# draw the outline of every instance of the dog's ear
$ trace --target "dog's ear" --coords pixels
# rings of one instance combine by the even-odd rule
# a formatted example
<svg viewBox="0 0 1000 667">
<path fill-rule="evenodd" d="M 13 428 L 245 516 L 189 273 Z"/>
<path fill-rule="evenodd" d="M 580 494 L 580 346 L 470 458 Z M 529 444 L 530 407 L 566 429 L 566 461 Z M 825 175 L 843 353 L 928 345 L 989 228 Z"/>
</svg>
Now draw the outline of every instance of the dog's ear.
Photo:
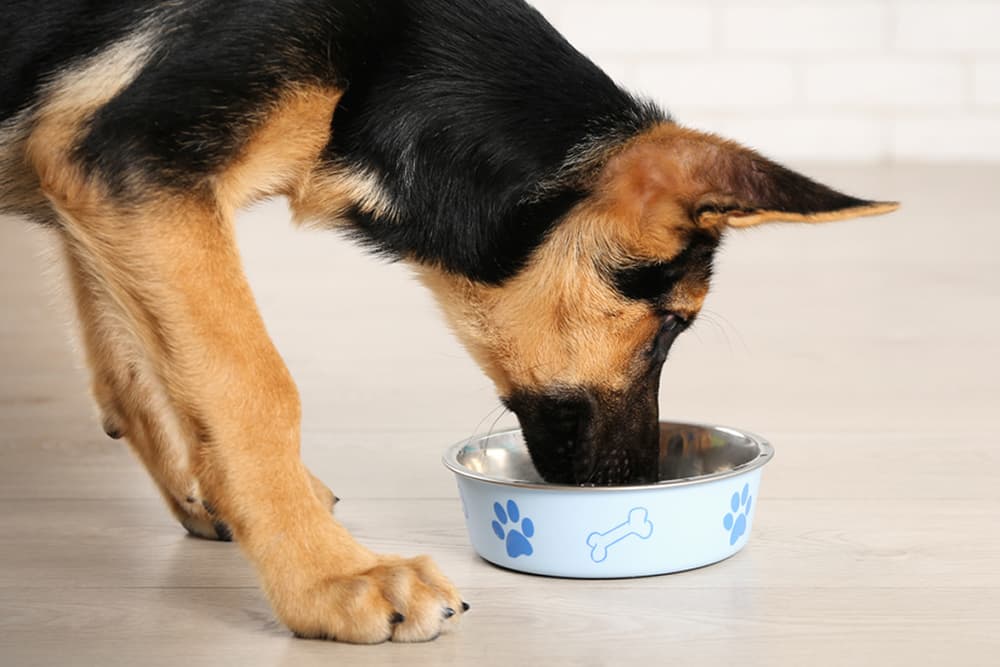
<svg viewBox="0 0 1000 667">
<path fill-rule="evenodd" d="M 898 210 L 899 203 L 864 200 L 841 193 L 768 159 L 745 147 L 708 135 L 701 144 L 688 148 L 695 153 L 687 157 L 701 162 L 700 175 L 708 190 L 695 201 L 693 216 L 699 226 L 723 226 L 743 228 L 778 222 L 822 223 L 883 214 Z"/>
<path fill-rule="evenodd" d="M 899 203 L 871 201 L 845 195 L 774 162 L 739 144 L 708 134 L 668 124 L 658 128 L 623 151 L 611 169 L 612 186 L 619 200 L 628 196 L 641 210 L 640 217 L 656 216 L 665 199 L 675 208 L 679 206 L 700 228 L 744 228 L 775 222 L 820 223 L 888 213 L 898 209 Z"/>
</svg>

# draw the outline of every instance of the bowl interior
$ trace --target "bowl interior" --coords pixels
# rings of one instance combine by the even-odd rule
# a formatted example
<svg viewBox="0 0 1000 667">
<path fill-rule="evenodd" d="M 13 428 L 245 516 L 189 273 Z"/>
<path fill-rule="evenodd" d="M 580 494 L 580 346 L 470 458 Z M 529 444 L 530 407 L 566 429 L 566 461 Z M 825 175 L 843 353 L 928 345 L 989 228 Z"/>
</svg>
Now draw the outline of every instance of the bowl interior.
<svg viewBox="0 0 1000 667">
<path fill-rule="evenodd" d="M 759 437 L 727 428 L 674 423 L 661 423 L 659 462 L 659 485 L 685 482 L 700 478 L 723 476 L 764 464 L 772 455 L 772 448 Z M 452 449 L 445 457 L 447 465 L 457 472 L 496 482 L 548 486 L 535 469 L 520 431 L 512 430 L 475 438 Z"/>
</svg>

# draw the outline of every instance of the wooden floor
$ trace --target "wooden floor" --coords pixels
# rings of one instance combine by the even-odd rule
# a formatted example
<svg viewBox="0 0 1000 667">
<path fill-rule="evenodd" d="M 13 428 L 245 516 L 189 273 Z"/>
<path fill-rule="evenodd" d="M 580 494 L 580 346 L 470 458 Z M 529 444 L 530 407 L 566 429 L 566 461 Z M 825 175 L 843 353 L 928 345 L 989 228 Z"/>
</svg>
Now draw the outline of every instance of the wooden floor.
<svg viewBox="0 0 1000 667">
<path fill-rule="evenodd" d="M 245 258 L 267 321 L 303 392 L 304 457 L 343 500 L 337 514 L 364 542 L 382 551 L 433 554 L 474 606 L 460 630 L 429 645 L 358 647 L 295 640 L 275 622 L 236 546 L 188 539 L 168 515 L 137 462 L 122 444 L 105 439 L 93 415 L 79 361 L 67 342 L 70 317 L 44 233 L 7 218 L 0 225 L 0 665 L 524 665 L 547 664 L 796 665 L 1000 665 L 1000 223 L 995 200 L 1000 168 L 817 168 L 810 172 L 857 194 L 904 200 L 905 210 L 893 217 L 820 228 L 771 229 L 732 235 L 724 252 L 707 315 L 677 346 L 663 376 L 662 411 L 665 416 L 745 427 L 771 437 L 778 455 L 765 472 L 754 534 L 745 552 L 715 567 L 662 578 L 600 582 L 543 579 L 499 570 L 478 559 L 467 544 L 454 482 L 438 462 L 444 447 L 468 435 L 497 404 L 490 386 L 446 332 L 428 298 L 400 266 L 382 266 L 333 234 L 291 230 L 280 203 L 250 212 L 241 228 Z"/>
</svg>

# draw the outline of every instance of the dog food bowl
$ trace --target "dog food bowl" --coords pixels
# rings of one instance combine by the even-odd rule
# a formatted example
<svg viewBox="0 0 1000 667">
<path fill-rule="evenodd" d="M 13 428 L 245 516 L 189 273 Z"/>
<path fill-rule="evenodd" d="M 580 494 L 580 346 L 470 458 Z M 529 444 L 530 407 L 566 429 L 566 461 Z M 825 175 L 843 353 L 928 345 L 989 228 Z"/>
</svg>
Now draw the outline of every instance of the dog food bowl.
<svg viewBox="0 0 1000 667">
<path fill-rule="evenodd" d="M 535 470 L 519 429 L 477 437 L 449 448 L 443 463 L 456 474 L 472 547 L 485 559 L 502 567 L 535 574 L 575 578 L 615 578 L 657 575 L 697 568 L 724 560 L 744 548 L 752 528 L 763 466 L 773 458 L 773 447 L 760 437 L 734 429 L 664 422 L 661 426 L 660 482 L 643 486 L 585 487 L 546 484 Z"/>
</svg>

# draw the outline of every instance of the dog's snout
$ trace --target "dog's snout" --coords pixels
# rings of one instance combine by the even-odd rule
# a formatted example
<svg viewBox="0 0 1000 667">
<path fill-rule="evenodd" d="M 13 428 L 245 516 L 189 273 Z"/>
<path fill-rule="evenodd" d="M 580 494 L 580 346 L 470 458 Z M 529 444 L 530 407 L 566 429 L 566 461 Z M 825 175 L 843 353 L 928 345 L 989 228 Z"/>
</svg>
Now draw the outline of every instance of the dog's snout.
<svg viewBox="0 0 1000 667">
<path fill-rule="evenodd" d="M 563 389 L 547 393 L 518 392 L 504 401 L 519 419 L 527 446 L 537 471 L 549 483 L 602 486 L 649 482 L 655 480 L 658 457 L 658 441 L 652 442 L 649 433 L 658 432 L 656 425 L 658 418 L 654 399 L 649 410 L 647 403 L 596 391 L 579 388 L 571 391 Z"/>
</svg>

